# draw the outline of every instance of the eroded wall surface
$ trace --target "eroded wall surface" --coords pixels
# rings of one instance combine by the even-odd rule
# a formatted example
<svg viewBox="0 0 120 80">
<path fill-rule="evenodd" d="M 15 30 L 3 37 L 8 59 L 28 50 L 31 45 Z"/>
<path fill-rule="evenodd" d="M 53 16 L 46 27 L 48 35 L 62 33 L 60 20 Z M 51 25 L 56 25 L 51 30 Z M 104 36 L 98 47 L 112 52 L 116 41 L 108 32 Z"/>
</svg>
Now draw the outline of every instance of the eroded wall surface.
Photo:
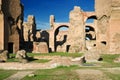
<svg viewBox="0 0 120 80">
<path fill-rule="evenodd" d="M 110 19 L 110 23 L 109 36 L 110 34 L 109 40 L 110 38 L 109 43 L 110 43 L 109 46 L 109 52 L 112 53 L 120 53 L 120 1 L 118 0 L 112 0 L 111 9 L 112 10 L 111 13 Z"/>
<path fill-rule="evenodd" d="M 4 40 L 3 40 L 5 44 L 6 45 L 1 45 L 3 46 L 7 46 L 5 47 L 3 48 L 5 49 L 11 50 L 11 52 L 17 52 L 15 51 L 19 50 L 19 39 L 20 41 L 19 37 L 21 33 L 20 34 L 21 28 L 21 27 L 23 16 L 23 7 L 20 2 L 20 0 L 1 0 L 2 4 L 2 5 L 1 9 L 4 15 L 4 20 L 3 18 L 4 24 L 4 29 L 2 30 L 4 35 Z"/>
</svg>

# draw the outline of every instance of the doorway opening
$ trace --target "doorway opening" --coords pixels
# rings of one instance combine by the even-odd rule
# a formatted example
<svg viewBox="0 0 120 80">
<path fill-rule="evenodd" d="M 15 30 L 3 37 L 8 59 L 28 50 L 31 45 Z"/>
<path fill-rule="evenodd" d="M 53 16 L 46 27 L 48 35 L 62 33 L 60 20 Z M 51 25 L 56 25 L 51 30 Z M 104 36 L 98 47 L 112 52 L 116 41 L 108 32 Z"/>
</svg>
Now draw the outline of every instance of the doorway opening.
<svg viewBox="0 0 120 80">
<path fill-rule="evenodd" d="M 13 43 L 11 42 L 9 43 L 8 44 L 8 51 L 9 53 L 13 53 Z"/>
</svg>

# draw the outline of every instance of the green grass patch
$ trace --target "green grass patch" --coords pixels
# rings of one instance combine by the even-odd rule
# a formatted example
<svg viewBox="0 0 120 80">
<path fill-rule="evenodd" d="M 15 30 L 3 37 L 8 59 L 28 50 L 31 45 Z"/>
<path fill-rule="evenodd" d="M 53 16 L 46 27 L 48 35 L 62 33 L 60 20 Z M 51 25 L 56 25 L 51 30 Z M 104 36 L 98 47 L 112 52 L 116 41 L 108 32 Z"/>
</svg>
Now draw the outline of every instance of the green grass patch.
<svg viewBox="0 0 120 80">
<path fill-rule="evenodd" d="M 45 63 L 50 61 L 52 60 L 46 59 L 37 59 L 33 61 L 30 62 L 42 63 Z"/>
<path fill-rule="evenodd" d="M 71 57 L 75 58 L 76 57 L 80 57 L 84 54 L 82 53 L 73 53 L 61 52 L 56 52 L 52 53 L 48 53 L 44 54 L 40 53 L 27 53 L 29 57 L 30 56 L 60 56 Z"/>
<path fill-rule="evenodd" d="M 120 67 L 120 63 L 115 63 L 114 60 L 120 56 L 120 54 L 101 54 L 101 56 L 103 60 L 102 61 L 94 62 L 88 62 L 84 63 L 82 67 L 96 67 L 103 68 L 107 68 Z"/>
<path fill-rule="evenodd" d="M 15 58 L 10 58 L 6 61 L 9 62 L 19 62 L 19 60 Z"/>
<path fill-rule="evenodd" d="M 71 67 L 63 66 L 59 66 L 59 67 L 52 69 L 51 69 L 37 70 L 34 74 L 37 76 L 33 77 L 29 77 L 27 76 L 21 80 L 79 80 L 78 75 L 72 70 L 74 70 L 78 67 L 76 66 L 69 66 Z"/>
<path fill-rule="evenodd" d="M 34 62 L 41 63 L 49 62 L 51 60 L 45 59 L 33 59 L 34 56 L 60 56 L 71 57 L 75 58 L 76 57 L 80 57 L 84 54 L 82 53 L 66 53 L 60 52 L 57 52 L 53 53 L 48 53 L 44 54 L 38 53 L 27 53 L 28 56 L 31 57 L 30 62 Z M 102 54 L 101 56 L 103 59 L 103 61 L 94 63 L 85 63 L 85 65 L 90 65 L 88 64 L 95 66 L 93 65 L 97 65 L 96 64 L 101 66 L 102 67 L 120 67 L 120 64 L 119 63 L 115 63 L 114 61 L 119 55 L 120 57 L 120 54 Z M 15 54 L 10 54 L 11 58 L 7 60 L 9 61 L 7 62 L 18 62 L 17 58 L 16 60 L 15 58 Z"/>
<path fill-rule="evenodd" d="M 29 55 L 28 56 L 28 61 L 30 62 L 41 63 L 45 63 L 50 61 L 52 60 L 46 59 L 35 59 L 33 58 L 34 54 L 32 57 Z M 15 58 L 15 54 L 10 54 L 10 58 L 6 61 L 9 62 L 19 62 L 19 60 Z M 29 56 L 30 56 L 30 57 L 29 58 Z"/>
<path fill-rule="evenodd" d="M 16 73 L 18 71 L 12 70 L 0 70 L 0 80 L 2 80 L 9 77 L 10 76 Z"/>
<path fill-rule="evenodd" d="M 115 63 L 114 61 L 118 56 L 119 58 L 120 54 L 102 54 L 101 56 L 103 59 L 103 63 L 100 64 L 104 67 L 120 67 L 120 63 Z"/>
<path fill-rule="evenodd" d="M 71 57 L 76 58 L 74 57 L 79 57 L 83 55 L 82 53 L 66 53 L 60 52 L 62 53 L 58 52 L 60 53 L 57 52 L 55 53 L 48 53 L 44 54 L 36 53 L 27 53 L 27 54 L 29 58 L 29 62 L 43 63 L 51 61 L 52 60 L 44 59 L 35 59 L 32 57 L 37 56 L 60 56 Z M 10 54 L 10 59 L 7 60 L 7 62 L 19 62 L 19 60 L 15 58 L 15 54 Z"/>
<path fill-rule="evenodd" d="M 101 68 L 101 71 L 104 71 L 102 72 L 112 80 L 120 80 L 120 70 L 119 69 L 114 71 L 114 69 L 106 70 L 108 69 L 104 69 L 102 70 Z"/>
<path fill-rule="evenodd" d="M 102 57 L 104 62 L 113 63 L 114 59 L 120 56 L 120 54 L 102 54 L 101 57 Z"/>
<path fill-rule="evenodd" d="M 46 59 L 34 59 L 32 58 L 28 60 L 29 62 L 38 63 L 45 63 L 50 61 L 52 60 Z M 11 58 L 6 61 L 8 62 L 19 62 L 19 60 L 15 58 Z"/>
<path fill-rule="evenodd" d="M 105 73 L 111 80 L 120 80 L 120 73 L 118 74 L 107 73 L 109 72 Z"/>
</svg>

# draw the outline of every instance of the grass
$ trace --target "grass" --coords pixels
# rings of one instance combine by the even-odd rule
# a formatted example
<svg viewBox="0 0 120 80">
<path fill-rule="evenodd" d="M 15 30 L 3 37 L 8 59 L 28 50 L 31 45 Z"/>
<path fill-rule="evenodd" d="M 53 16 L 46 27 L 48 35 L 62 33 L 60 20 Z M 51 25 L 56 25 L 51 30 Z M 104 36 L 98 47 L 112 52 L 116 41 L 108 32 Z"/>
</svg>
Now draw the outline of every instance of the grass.
<svg viewBox="0 0 120 80">
<path fill-rule="evenodd" d="M 44 54 L 38 53 L 28 53 L 28 56 L 60 56 L 71 57 L 75 58 L 76 57 L 80 57 L 84 54 L 82 53 L 73 53 L 61 52 L 55 52 L 53 53 L 48 53 Z"/>
<path fill-rule="evenodd" d="M 29 62 L 40 63 L 45 63 L 50 61 L 52 60 L 46 59 L 37 59 L 29 58 L 28 60 Z M 13 57 L 13 58 L 8 59 L 7 62 L 19 62 L 19 60 Z"/>
<path fill-rule="evenodd" d="M 104 67 L 120 67 L 120 63 L 115 63 L 114 61 L 118 56 L 119 58 L 120 54 L 102 54 L 101 56 L 103 59 L 103 63 L 100 64 Z"/>
<path fill-rule="evenodd" d="M 11 58 L 6 61 L 8 62 L 19 62 L 19 60 L 14 58 Z"/>
<path fill-rule="evenodd" d="M 82 64 L 87 66 L 85 67 L 89 66 L 87 67 L 93 67 L 91 66 L 95 67 L 96 64 L 97 66 L 103 68 L 107 68 L 120 67 L 120 63 L 115 63 L 114 61 L 118 56 L 119 58 L 120 54 L 101 54 L 101 56 L 103 60 L 98 62 L 88 62 L 84 64 Z M 84 66 L 83 66 L 83 67 L 84 67 Z"/>
<path fill-rule="evenodd" d="M 100 69 L 102 72 L 112 80 L 120 80 L 120 69 L 115 69 L 117 70 L 109 68 L 104 69 L 106 68 L 102 69 Z"/>
<path fill-rule="evenodd" d="M 50 61 L 52 60 L 46 59 L 37 59 L 31 62 L 41 63 L 45 63 Z"/>
<path fill-rule="evenodd" d="M 36 76 L 34 77 L 29 77 L 27 76 L 21 80 L 79 80 L 79 78 L 75 71 L 77 69 L 85 69 L 83 70 L 88 69 L 99 70 L 103 72 L 106 76 L 107 77 L 111 79 L 112 80 L 120 80 L 120 71 L 117 73 L 112 73 L 107 70 L 107 68 L 111 69 L 112 68 L 120 67 L 120 63 L 114 63 L 114 61 L 118 56 L 119 58 L 120 54 L 102 54 L 101 56 L 103 59 L 103 61 L 96 63 L 85 63 L 85 65 L 92 65 L 97 64 L 95 65 L 100 65 L 99 67 L 95 66 L 81 66 L 79 67 L 74 65 L 69 67 L 64 66 L 60 66 L 56 68 L 52 69 L 49 69 L 37 70 L 34 72 Z M 59 56 L 74 57 L 79 57 L 83 55 L 79 53 L 54 53 L 44 54 L 40 54 L 28 53 L 28 56 L 32 57 L 35 56 Z M 8 74 L 8 76 L 12 74 L 14 73 L 14 70 L 13 73 L 11 72 L 13 71 L 6 71 L 6 70 L 2 72 L 1 71 L 3 70 L 1 70 L 0 69 L 0 73 L 3 73 L 4 74 L 0 74 L 0 78 L 0 80 L 1 80 L 7 76 Z M 33 60 L 33 62 L 42 63 L 44 63 L 50 61 L 50 60 L 45 59 L 42 59 L 38 60 Z M 15 54 L 11 54 L 12 57 L 14 57 L 8 60 L 9 61 L 18 61 L 14 59 Z"/>
<path fill-rule="evenodd" d="M 29 77 L 27 76 L 21 80 L 79 80 L 79 78 L 75 72 L 73 71 L 78 67 L 76 66 L 72 66 L 68 67 L 64 66 L 59 66 L 59 67 L 52 69 L 51 69 L 37 70 L 35 73 L 36 76 L 34 77 Z"/>
<path fill-rule="evenodd" d="M 110 79 L 115 80 L 120 80 L 120 72 L 119 74 L 115 74 L 106 72 L 105 73 Z"/>
<path fill-rule="evenodd" d="M 60 56 L 71 57 L 75 58 L 76 57 L 80 57 L 84 54 L 80 53 L 66 53 L 60 52 L 62 53 L 58 52 L 56 53 L 48 53 L 44 54 L 36 53 L 27 53 L 27 54 L 30 58 L 30 60 L 28 61 L 32 62 L 41 63 L 45 63 L 50 61 L 52 60 L 44 59 L 33 59 L 34 56 Z M 120 54 L 102 54 L 101 56 L 103 59 L 103 61 L 99 63 L 85 63 L 85 65 L 89 64 L 92 65 L 97 64 L 102 66 L 103 67 L 120 67 L 120 64 L 119 63 L 115 63 L 113 62 L 115 58 L 118 58 L 116 57 L 120 56 Z M 7 62 L 18 62 L 18 59 L 15 59 L 15 54 L 10 54 L 11 58 L 7 60 L 9 61 Z"/>
<path fill-rule="evenodd" d="M 0 80 L 2 80 L 16 73 L 18 71 L 12 70 L 0 70 Z"/>
<path fill-rule="evenodd" d="M 114 59 L 120 56 L 120 54 L 102 54 L 101 56 L 105 62 L 112 63 L 113 63 Z"/>
<path fill-rule="evenodd" d="M 52 60 L 44 59 L 33 59 L 34 56 L 62 56 L 69 57 L 73 57 L 73 58 L 82 56 L 82 53 L 66 53 L 60 52 L 62 53 L 58 52 L 56 53 L 48 53 L 44 54 L 36 53 L 27 53 L 27 54 L 29 57 L 29 61 L 32 62 L 41 63 L 45 63 L 50 61 Z M 15 59 L 15 54 L 10 54 L 10 58 L 11 56 L 10 60 L 9 58 L 7 62 L 19 62 L 19 60 L 17 59 Z"/>
</svg>

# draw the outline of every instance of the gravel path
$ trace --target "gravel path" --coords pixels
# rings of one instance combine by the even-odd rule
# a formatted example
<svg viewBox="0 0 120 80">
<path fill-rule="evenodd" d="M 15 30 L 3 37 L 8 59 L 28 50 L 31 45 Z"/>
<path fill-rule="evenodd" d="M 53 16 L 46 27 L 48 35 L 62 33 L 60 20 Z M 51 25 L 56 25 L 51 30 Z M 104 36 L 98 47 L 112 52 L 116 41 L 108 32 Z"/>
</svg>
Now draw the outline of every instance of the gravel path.
<svg viewBox="0 0 120 80">
<path fill-rule="evenodd" d="M 49 69 L 54 68 L 61 65 L 65 66 L 69 66 L 73 64 L 73 61 L 72 63 L 71 58 L 67 57 L 53 56 L 54 57 L 48 56 L 50 57 L 46 56 L 48 57 L 40 57 L 42 56 L 36 58 L 39 59 L 37 58 L 42 59 L 50 59 L 52 60 L 46 63 L 24 63 L 26 64 L 17 62 L 12 62 L 0 63 L 0 69 L 7 69 L 10 70 L 8 69 L 19 70 L 33 69 Z"/>
<path fill-rule="evenodd" d="M 27 63 L 25 64 L 16 62 L 12 62 L 10 63 L 0 63 L 0 69 L 4 69 L 9 70 L 11 69 L 16 70 L 20 70 L 33 69 L 45 69 L 54 68 L 56 66 L 51 66 L 54 64 L 48 64 L 44 63 L 46 64 L 38 63 Z M 56 65 L 57 65 L 57 64 L 56 63 Z"/>
<path fill-rule="evenodd" d="M 17 73 L 11 76 L 6 79 L 3 80 L 20 80 L 29 74 L 30 74 L 35 71 L 18 71 Z"/>
</svg>

